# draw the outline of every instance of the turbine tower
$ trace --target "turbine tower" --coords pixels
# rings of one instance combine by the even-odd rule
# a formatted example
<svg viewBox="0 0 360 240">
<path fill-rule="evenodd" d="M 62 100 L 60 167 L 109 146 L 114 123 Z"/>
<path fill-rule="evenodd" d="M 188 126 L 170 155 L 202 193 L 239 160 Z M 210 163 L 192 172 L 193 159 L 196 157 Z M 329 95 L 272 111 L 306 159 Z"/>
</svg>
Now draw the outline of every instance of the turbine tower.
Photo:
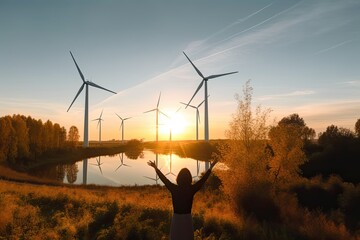
<svg viewBox="0 0 360 240">
<path fill-rule="evenodd" d="M 189 105 L 197 93 L 201 88 L 204 85 L 205 94 L 204 95 L 205 100 L 204 127 L 205 141 L 209 142 L 209 130 L 208 111 L 208 100 L 207 95 L 208 97 L 207 81 L 210 79 L 217 78 L 223 76 L 237 73 L 237 70 L 236 72 L 232 72 L 221 74 L 212 75 L 205 77 L 200 71 L 193 63 L 185 53 L 186 52 L 183 52 L 186 57 L 198 74 L 202 79 L 202 80 L 195 92 L 191 98 L 187 105 Z M 206 170 L 210 169 L 209 168 L 209 162 L 206 162 L 205 167 Z"/>
<path fill-rule="evenodd" d="M 99 118 L 92 120 L 94 121 L 98 121 L 97 127 L 99 128 L 99 142 L 101 145 L 101 121 L 103 121 L 102 117 L 101 119 L 103 113 L 103 109 L 99 117 Z"/>
<path fill-rule="evenodd" d="M 181 102 L 180 103 L 184 105 L 189 106 L 195 109 L 196 109 L 196 139 L 198 142 L 198 124 L 200 123 L 200 119 L 199 108 L 205 101 L 204 99 L 199 105 L 195 106 L 189 104 L 189 105 L 185 103 Z M 209 98 L 209 95 L 208 96 Z"/>
<path fill-rule="evenodd" d="M 169 129 L 169 140 L 171 144 L 172 141 L 172 131 L 173 119 L 177 113 L 178 113 L 181 108 L 180 106 L 171 117 L 161 112 L 161 113 L 169 119 L 170 123 L 169 126 L 170 124 Z"/>
<path fill-rule="evenodd" d="M 115 113 L 119 118 L 121 121 L 120 129 L 122 130 L 122 143 L 124 143 L 124 130 L 125 126 L 124 125 L 124 121 L 129 120 L 127 119 L 131 119 L 131 117 L 124 118 L 120 117 L 117 113 Z"/>
<path fill-rule="evenodd" d="M 160 110 L 159 107 L 160 100 L 161 96 L 161 92 L 160 92 L 156 108 L 155 108 L 151 110 L 149 110 L 143 113 L 153 112 L 151 111 L 156 111 L 156 142 L 158 142 L 158 128 L 159 124 L 158 123 L 159 113 L 163 114 L 164 116 L 168 116 Z"/>
<path fill-rule="evenodd" d="M 84 124 L 84 136 L 83 147 L 87 147 L 89 146 L 88 135 L 88 110 L 89 112 L 88 102 L 89 96 L 88 91 L 88 87 L 91 86 L 97 88 L 116 94 L 116 92 L 109 90 L 85 79 L 85 78 L 75 60 L 70 50 L 70 52 L 71 56 L 75 64 L 83 83 L 77 93 L 74 99 L 70 105 L 67 111 L 68 112 L 75 101 L 79 95 L 82 91 L 85 85 L 85 105 Z"/>
</svg>

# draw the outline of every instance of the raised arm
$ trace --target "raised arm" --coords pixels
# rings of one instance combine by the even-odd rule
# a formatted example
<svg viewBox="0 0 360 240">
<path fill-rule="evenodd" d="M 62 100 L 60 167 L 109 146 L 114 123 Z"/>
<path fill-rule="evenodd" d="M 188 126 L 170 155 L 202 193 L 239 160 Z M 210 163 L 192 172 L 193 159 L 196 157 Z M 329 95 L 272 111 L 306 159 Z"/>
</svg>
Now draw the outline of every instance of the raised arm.
<svg viewBox="0 0 360 240">
<path fill-rule="evenodd" d="M 216 160 L 211 163 L 210 167 L 201 179 L 196 182 L 193 186 L 193 191 L 196 192 L 200 190 L 210 175 L 213 168 L 216 164 L 218 161 Z"/>
<path fill-rule="evenodd" d="M 160 179 L 165 185 L 169 190 L 171 189 L 174 184 L 166 178 L 166 177 L 157 167 L 154 161 L 150 161 L 149 160 L 148 165 L 154 168 Z"/>
</svg>

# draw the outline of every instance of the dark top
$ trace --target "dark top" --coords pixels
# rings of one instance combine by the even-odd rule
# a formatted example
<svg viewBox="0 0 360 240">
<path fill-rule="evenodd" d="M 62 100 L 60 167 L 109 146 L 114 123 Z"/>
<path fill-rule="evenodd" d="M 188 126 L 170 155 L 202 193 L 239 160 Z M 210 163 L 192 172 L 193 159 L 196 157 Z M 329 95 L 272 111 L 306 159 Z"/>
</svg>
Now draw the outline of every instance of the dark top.
<svg viewBox="0 0 360 240">
<path fill-rule="evenodd" d="M 193 198 L 196 192 L 199 191 L 204 184 L 211 173 L 211 169 L 208 170 L 200 180 L 195 183 L 188 186 L 180 186 L 173 183 L 166 178 L 162 172 L 158 169 L 156 169 L 156 173 L 160 176 L 159 177 L 171 193 L 172 197 L 172 201 L 173 205 L 174 213 L 179 214 L 187 214 L 191 213 Z"/>
</svg>

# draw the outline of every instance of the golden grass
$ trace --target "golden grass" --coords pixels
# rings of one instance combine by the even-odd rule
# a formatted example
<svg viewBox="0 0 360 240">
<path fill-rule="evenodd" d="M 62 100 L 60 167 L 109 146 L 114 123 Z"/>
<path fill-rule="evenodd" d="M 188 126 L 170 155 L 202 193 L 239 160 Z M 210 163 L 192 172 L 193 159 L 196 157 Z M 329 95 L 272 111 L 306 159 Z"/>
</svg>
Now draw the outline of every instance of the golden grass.
<svg viewBox="0 0 360 240">
<path fill-rule="evenodd" d="M 172 214 L 171 195 L 164 187 L 156 186 L 126 187 L 113 188 L 109 187 L 87 186 L 54 186 L 38 185 L 0 180 L 0 209 L 4 209 L 0 213 L 0 236 L 6 236 L 10 239 L 24 238 L 29 239 L 71 239 L 75 236 L 87 238 L 94 234 L 110 236 L 112 231 L 117 237 L 130 236 L 131 231 L 143 232 L 148 230 L 148 234 L 159 234 L 166 237 L 169 229 L 169 222 Z M 205 191 L 197 193 L 192 211 L 194 215 L 201 216 L 204 220 L 213 218 L 219 221 L 233 224 L 236 229 L 236 218 L 225 198 Z M 96 232 L 91 232 L 88 226 L 101 225 Z M 154 223 L 155 219 L 161 222 L 155 229 L 149 229 Z M 108 216 L 113 211 L 115 215 L 111 220 L 107 220 Z M 139 225 L 138 220 L 142 218 L 148 219 Z M 101 226 L 105 224 L 110 221 L 112 226 Z M 135 225 L 139 229 L 132 230 Z"/>
</svg>

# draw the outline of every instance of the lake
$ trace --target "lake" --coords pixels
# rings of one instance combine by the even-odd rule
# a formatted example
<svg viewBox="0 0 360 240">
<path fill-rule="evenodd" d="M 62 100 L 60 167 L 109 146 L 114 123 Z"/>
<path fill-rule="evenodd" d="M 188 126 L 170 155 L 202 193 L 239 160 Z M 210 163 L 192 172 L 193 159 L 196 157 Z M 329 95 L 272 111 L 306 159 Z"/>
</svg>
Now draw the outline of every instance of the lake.
<svg viewBox="0 0 360 240">
<path fill-rule="evenodd" d="M 121 153 L 110 156 L 101 156 L 82 160 L 72 164 L 63 164 L 51 166 L 34 171 L 32 175 L 50 179 L 55 179 L 60 182 L 72 184 L 92 184 L 108 186 L 125 186 L 163 184 L 156 174 L 154 169 L 146 164 L 150 160 L 156 161 L 158 167 L 172 182 L 176 183 L 176 176 L 181 169 L 185 167 L 189 169 L 194 179 L 196 181 L 204 170 L 205 172 L 205 162 L 200 161 L 190 158 L 182 158 L 175 154 L 156 154 L 148 150 L 143 152 L 140 156 L 136 157 Z"/>
</svg>

